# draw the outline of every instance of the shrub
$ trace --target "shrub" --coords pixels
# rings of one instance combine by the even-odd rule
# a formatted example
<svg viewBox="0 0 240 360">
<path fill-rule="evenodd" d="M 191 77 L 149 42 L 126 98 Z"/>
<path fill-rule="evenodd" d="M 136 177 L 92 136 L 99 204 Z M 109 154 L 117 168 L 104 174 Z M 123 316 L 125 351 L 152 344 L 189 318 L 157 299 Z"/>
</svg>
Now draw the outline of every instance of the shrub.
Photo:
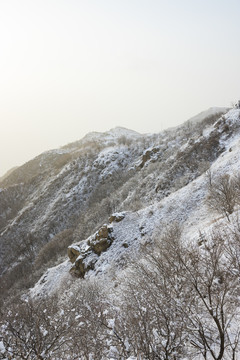
<svg viewBox="0 0 240 360">
<path fill-rule="evenodd" d="M 207 197 L 206 202 L 209 208 L 227 217 L 228 221 L 230 221 L 229 215 L 233 213 L 235 205 L 236 205 L 238 197 L 238 190 L 236 186 L 236 182 L 234 178 L 232 178 L 227 174 L 222 175 L 213 180 L 211 175 L 210 177 L 208 172 L 208 181 L 209 179 L 208 188 L 208 193 Z"/>
<path fill-rule="evenodd" d="M 38 269 L 50 262 L 54 262 L 55 261 L 61 256 L 66 254 L 67 252 L 67 247 L 73 242 L 72 237 L 73 233 L 73 229 L 65 229 L 58 234 L 53 237 L 49 242 L 42 247 L 37 256 L 35 260 L 35 264 L 36 269 Z"/>
</svg>

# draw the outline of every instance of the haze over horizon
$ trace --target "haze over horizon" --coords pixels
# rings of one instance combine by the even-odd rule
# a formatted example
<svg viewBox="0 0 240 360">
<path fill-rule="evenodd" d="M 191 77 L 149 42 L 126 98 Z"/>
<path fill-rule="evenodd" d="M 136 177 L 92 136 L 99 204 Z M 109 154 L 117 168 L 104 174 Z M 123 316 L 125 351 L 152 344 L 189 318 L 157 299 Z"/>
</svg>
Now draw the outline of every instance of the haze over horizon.
<svg viewBox="0 0 240 360">
<path fill-rule="evenodd" d="M 189 1 L 165 0 L 123 0 L 119 2 L 108 0 L 97 1 L 53 0 L 1 0 L 0 5 L 0 43 L 1 47 L 0 62 L 1 75 L 0 92 L 0 117 L 1 121 L 0 142 L 0 177 L 12 167 L 20 165 L 44 151 L 59 147 L 82 138 L 87 133 L 93 131 L 106 131 L 117 126 L 129 128 L 142 133 L 159 132 L 166 128 L 178 125 L 210 107 L 219 106 L 227 107 L 240 98 L 240 49 L 238 45 L 240 36 L 239 16 L 240 12 L 240 3 L 235 0 Z"/>
</svg>

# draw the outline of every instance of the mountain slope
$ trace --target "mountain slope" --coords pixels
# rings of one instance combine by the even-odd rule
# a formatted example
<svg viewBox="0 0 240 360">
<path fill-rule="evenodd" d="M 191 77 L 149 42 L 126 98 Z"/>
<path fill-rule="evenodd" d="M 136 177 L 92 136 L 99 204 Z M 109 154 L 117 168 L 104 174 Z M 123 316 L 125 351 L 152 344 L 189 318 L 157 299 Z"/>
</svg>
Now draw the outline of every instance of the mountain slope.
<svg viewBox="0 0 240 360">
<path fill-rule="evenodd" d="M 44 153 L 5 179 L 1 184 L 2 207 L 1 238 L 1 295 L 5 301 L 0 322 L 0 356 L 20 358 L 19 353 L 29 355 L 34 359 L 72 359 L 127 360 L 167 358 L 202 360 L 208 358 L 230 360 L 239 356 L 240 287 L 239 283 L 240 235 L 239 217 L 240 195 L 240 110 L 236 108 L 224 114 L 218 112 L 159 134 L 140 135 L 122 128 L 113 129 L 104 134 L 90 134 L 83 139 L 61 149 Z"/>
<path fill-rule="evenodd" d="M 40 251 L 50 242 L 61 238 L 60 234 L 67 229 L 71 230 L 72 238 L 68 238 L 69 243 L 85 239 L 97 230 L 108 218 L 114 211 L 135 211 L 158 202 L 194 180 L 204 172 L 209 166 L 224 150 L 224 141 L 227 136 L 232 136 L 235 130 L 231 123 L 227 132 L 226 122 L 222 117 L 214 128 L 214 123 L 226 109 L 217 109 L 209 114 L 196 124 L 184 124 L 178 128 L 177 135 L 174 129 L 167 130 L 159 134 L 141 135 L 135 132 L 122 128 L 113 129 L 105 133 L 92 133 L 87 135 L 81 140 L 59 149 L 46 152 L 13 171 L 0 184 L 1 189 L 0 198 L 1 209 L 0 216 L 0 273 L 6 275 L 5 283 L 11 278 L 15 283 L 15 267 L 23 277 L 30 272 Z"/>
<path fill-rule="evenodd" d="M 91 236 L 86 240 L 82 240 L 69 247 L 75 251 L 75 256 L 76 264 L 72 266 L 68 260 L 61 265 L 61 269 L 63 280 L 68 274 L 70 267 L 79 276 L 78 270 L 79 266 L 85 269 L 79 274 L 86 278 L 94 276 L 106 276 L 113 277 L 112 273 L 119 271 L 127 265 L 131 258 L 136 257 L 141 248 L 152 242 L 154 238 L 160 236 L 162 230 L 170 224 L 179 223 L 182 227 L 182 234 L 186 241 L 193 241 L 197 242 L 199 239 L 199 233 L 207 229 L 211 229 L 213 223 L 215 222 L 216 214 L 210 213 L 206 201 L 208 190 L 208 177 L 205 172 L 170 194 L 163 198 L 156 194 L 156 199 L 154 202 L 150 196 L 152 204 L 145 207 L 134 212 L 130 211 L 114 215 L 117 218 L 120 214 L 120 220 L 115 220 L 113 216 L 108 222 L 108 226 L 110 230 L 110 236 L 113 240 L 109 247 L 98 256 L 89 246 L 95 237 Z M 219 142 L 221 145 L 221 155 L 217 157 L 208 170 L 216 177 L 228 174 L 233 175 L 239 174 L 240 162 L 240 112 L 236 110 L 231 110 L 224 118 L 217 121 L 206 134 L 206 139 L 196 139 L 201 151 L 201 143 L 212 142 L 213 137 L 219 136 Z M 44 285 L 41 278 L 36 286 L 32 291 L 32 294 L 46 294 L 57 289 L 60 285 L 53 280 L 55 278 L 57 270 L 54 268 L 44 275 Z M 185 157 L 183 153 L 182 158 L 184 162 L 186 173 L 188 170 L 188 166 L 185 162 Z M 209 159 L 212 157 L 212 150 L 209 146 L 208 151 L 210 150 Z M 195 143 L 189 150 L 192 153 L 196 145 Z M 175 161 L 179 161 L 178 151 Z M 187 154 L 188 152 L 188 147 L 184 147 Z M 145 187 L 145 191 L 150 192 Z"/>
</svg>

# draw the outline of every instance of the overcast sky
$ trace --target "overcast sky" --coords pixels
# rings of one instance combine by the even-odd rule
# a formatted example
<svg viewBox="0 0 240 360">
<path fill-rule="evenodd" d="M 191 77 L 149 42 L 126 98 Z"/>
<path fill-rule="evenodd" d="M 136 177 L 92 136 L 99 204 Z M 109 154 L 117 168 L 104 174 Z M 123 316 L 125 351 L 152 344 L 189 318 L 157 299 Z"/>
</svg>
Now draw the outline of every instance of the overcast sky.
<svg viewBox="0 0 240 360">
<path fill-rule="evenodd" d="M 158 132 L 165 128 L 176 125 L 212 106 L 229 106 L 240 97 L 240 0 L 226 0 L 44 0 L 0 0 L 0 175 L 13 166 L 20 165 L 43 151 L 58 147 L 79 139 L 91 131 L 105 131 L 116 126 L 121 126 L 133 129 L 142 133 Z"/>
</svg>

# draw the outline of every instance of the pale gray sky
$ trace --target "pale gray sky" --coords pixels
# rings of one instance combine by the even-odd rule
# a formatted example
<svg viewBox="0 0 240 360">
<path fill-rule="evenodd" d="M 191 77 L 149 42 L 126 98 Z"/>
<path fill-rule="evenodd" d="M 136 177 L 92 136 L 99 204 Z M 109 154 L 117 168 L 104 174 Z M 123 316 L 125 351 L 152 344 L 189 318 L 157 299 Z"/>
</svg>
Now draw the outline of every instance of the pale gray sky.
<svg viewBox="0 0 240 360">
<path fill-rule="evenodd" d="M 91 131 L 105 131 L 116 126 L 124 126 L 143 133 L 150 132 L 158 132 L 165 128 L 176 125 L 212 106 L 228 106 L 240 97 L 240 0 L 70 0 L 0 0 L 0 175 L 15 165 L 20 165 L 42 152 L 79 139 Z"/>
</svg>

